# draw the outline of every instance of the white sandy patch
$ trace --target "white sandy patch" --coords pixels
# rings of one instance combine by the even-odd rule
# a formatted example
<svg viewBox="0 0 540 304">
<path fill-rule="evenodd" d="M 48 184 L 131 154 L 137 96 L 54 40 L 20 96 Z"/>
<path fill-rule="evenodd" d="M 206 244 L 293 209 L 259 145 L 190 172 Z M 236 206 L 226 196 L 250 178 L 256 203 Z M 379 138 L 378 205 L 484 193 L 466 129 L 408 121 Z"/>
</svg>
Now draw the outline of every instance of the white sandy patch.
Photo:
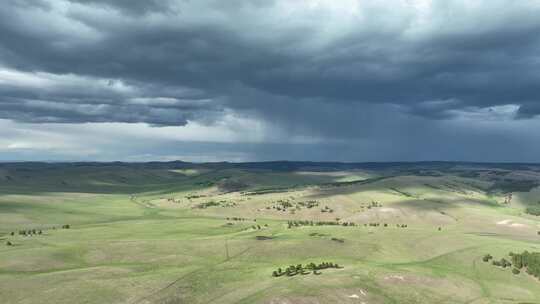
<svg viewBox="0 0 540 304">
<path fill-rule="evenodd" d="M 404 276 L 398 275 L 389 275 L 391 276 L 387 276 L 386 275 L 385 280 L 390 280 L 395 279 L 403 281 L 405 280 Z"/>
<path fill-rule="evenodd" d="M 392 212 L 397 212 L 398 210 L 394 208 L 383 207 L 378 209 L 380 212 L 387 212 L 385 213 Z"/>
<path fill-rule="evenodd" d="M 357 299 L 358 299 L 362 296 L 363 297 L 367 296 L 367 293 L 363 290 L 362 289 L 358 292 L 360 292 L 360 295 L 356 294 L 349 295 L 348 298 Z M 362 303 L 364 303 L 363 301 Z"/>
<path fill-rule="evenodd" d="M 506 227 L 521 228 L 528 226 L 526 225 L 521 223 L 513 222 L 512 220 L 508 219 L 504 220 L 502 220 L 497 222 L 496 224 L 499 225 L 508 226 Z"/>
</svg>

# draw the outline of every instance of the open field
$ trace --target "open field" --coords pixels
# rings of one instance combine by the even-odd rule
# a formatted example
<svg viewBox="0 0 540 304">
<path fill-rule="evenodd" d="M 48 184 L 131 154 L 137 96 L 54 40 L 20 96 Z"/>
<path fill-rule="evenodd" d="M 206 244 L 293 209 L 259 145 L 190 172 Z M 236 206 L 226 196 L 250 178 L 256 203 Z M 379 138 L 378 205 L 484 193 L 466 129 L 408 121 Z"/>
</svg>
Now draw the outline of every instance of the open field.
<svg viewBox="0 0 540 304">
<path fill-rule="evenodd" d="M 140 164 L 0 164 L 0 303 L 385 303 L 540 303 L 540 281 L 527 273 L 512 274 L 512 267 L 502 268 L 481 260 L 488 252 L 496 259 L 507 257 L 509 252 L 540 251 L 540 218 L 523 211 L 540 201 L 540 166 L 454 163 L 380 164 L 318 164 L 314 163 L 192 164 L 179 162 Z M 311 263 L 330 262 L 340 264 L 339 268 L 322 269 L 318 275 L 312 273 L 274 277 L 271 273 L 278 268 Z M 41 230 L 41 234 L 20 235 L 19 230 Z"/>
</svg>

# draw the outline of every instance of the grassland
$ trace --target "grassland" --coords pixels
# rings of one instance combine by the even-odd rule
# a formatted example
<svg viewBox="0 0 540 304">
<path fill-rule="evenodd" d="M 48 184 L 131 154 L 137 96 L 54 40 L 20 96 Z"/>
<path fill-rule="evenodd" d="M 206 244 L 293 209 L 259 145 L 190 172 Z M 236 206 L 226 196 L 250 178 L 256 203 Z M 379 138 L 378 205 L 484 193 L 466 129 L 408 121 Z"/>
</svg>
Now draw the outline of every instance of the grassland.
<svg viewBox="0 0 540 304">
<path fill-rule="evenodd" d="M 107 164 L 0 164 L 0 303 L 359 303 L 540 303 L 540 281 L 524 272 L 517 274 L 481 261 L 486 252 L 500 259 L 511 251 L 540 251 L 540 218 L 524 213 L 525 208 L 540 201 L 540 171 L 534 166 L 451 164 L 406 164 L 354 166 L 303 164 L 268 164 L 253 165 L 164 163 L 144 165 Z M 271 276 L 276 267 L 325 262 L 336 262 L 344 268 L 323 270 L 321 275 Z M 289 227 L 287 221 L 337 222 L 341 225 L 305 225 Z M 21 236 L 18 230 L 41 229 L 42 235 Z M 292 206 L 281 210 L 272 207 L 284 205 Z M 71 229 L 60 229 L 68 223 Z M 343 226 L 344 221 L 355 226 Z"/>
</svg>

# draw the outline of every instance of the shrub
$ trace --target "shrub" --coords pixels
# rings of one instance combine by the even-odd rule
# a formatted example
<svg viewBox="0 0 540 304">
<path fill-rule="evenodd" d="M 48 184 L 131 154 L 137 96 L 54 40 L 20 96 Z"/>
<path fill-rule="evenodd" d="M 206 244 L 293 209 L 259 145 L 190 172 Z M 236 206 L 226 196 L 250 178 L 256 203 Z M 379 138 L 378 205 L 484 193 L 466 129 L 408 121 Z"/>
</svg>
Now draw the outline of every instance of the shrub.
<svg viewBox="0 0 540 304">
<path fill-rule="evenodd" d="M 341 243 L 343 243 L 346 241 L 343 239 L 332 237 L 331 240 L 334 241 Z"/>
<path fill-rule="evenodd" d="M 513 268 L 512 271 L 512 273 L 516 275 L 520 273 L 520 270 L 516 268 Z"/>
<path fill-rule="evenodd" d="M 512 266 L 512 265 L 509 261 L 504 258 L 502 258 L 500 262 L 501 262 L 501 266 L 504 268 Z"/>
</svg>

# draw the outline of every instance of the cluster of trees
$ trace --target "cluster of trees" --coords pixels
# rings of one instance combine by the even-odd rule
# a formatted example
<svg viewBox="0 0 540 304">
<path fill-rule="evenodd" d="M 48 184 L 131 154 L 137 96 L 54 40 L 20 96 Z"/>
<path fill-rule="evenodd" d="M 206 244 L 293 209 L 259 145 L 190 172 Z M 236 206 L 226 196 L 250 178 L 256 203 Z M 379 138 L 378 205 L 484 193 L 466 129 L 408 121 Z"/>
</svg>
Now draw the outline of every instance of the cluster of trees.
<svg viewBox="0 0 540 304">
<path fill-rule="evenodd" d="M 364 224 L 364 226 L 377 227 L 381 226 L 381 224 L 377 222 L 378 223 L 372 223 Z M 407 224 L 396 224 L 396 227 L 399 228 L 406 228 L 408 227 Z M 388 227 L 389 225 L 387 223 L 383 223 L 383 227 Z"/>
<path fill-rule="evenodd" d="M 43 231 L 40 229 L 24 229 L 18 231 L 18 235 L 25 236 L 39 235 L 43 234 Z M 70 229 L 70 225 L 69 224 L 65 224 L 60 227 L 63 229 Z M 15 234 L 15 232 L 13 231 L 9 233 L 11 234 L 9 235 L 14 236 Z M 53 230 L 57 229 L 55 228 L 57 227 L 52 227 Z"/>
<path fill-rule="evenodd" d="M 289 221 L 287 222 L 288 226 L 288 228 L 304 226 L 325 226 L 330 225 L 337 226 L 341 225 L 342 226 L 356 226 L 356 224 L 352 222 L 348 222 L 328 221 L 316 221 L 300 220 L 298 221 Z"/>
<path fill-rule="evenodd" d="M 536 278 L 540 278 L 540 252 L 531 252 L 525 251 L 520 254 L 516 253 L 510 253 L 511 258 L 515 268 L 519 270 L 523 268 L 526 268 L 525 272 L 536 277 Z"/>
<path fill-rule="evenodd" d="M 201 195 L 191 194 L 184 197 L 188 199 L 188 200 L 193 199 L 202 198 L 207 196 L 205 195 Z"/>
<path fill-rule="evenodd" d="M 533 205 L 526 208 L 525 212 L 532 215 L 539 216 L 540 216 L 540 202 L 539 202 L 535 205 Z"/>
<path fill-rule="evenodd" d="M 319 264 L 311 263 L 305 265 L 299 264 L 295 265 L 291 265 L 284 270 L 284 271 L 280 268 L 272 272 L 272 276 L 279 277 L 284 275 L 289 276 L 294 276 L 298 274 L 306 275 L 312 273 L 316 275 L 321 274 L 320 270 L 331 268 L 343 268 L 336 263 L 328 262 L 324 262 Z"/>
<path fill-rule="evenodd" d="M 42 234 L 42 230 L 30 229 L 26 230 L 19 230 L 18 233 L 19 235 L 26 236 L 36 235 L 40 235 Z M 14 235 L 14 232 L 11 232 L 11 235 Z"/>
<path fill-rule="evenodd" d="M 366 206 L 361 206 L 361 208 L 366 208 L 368 209 L 380 207 L 384 206 L 379 202 L 375 201 L 372 201 L 371 203 Z"/>
<path fill-rule="evenodd" d="M 200 209 L 205 209 L 209 207 L 213 207 L 217 206 L 224 207 L 232 207 L 236 206 L 236 203 L 234 202 L 220 201 L 219 202 L 213 201 L 207 201 L 209 202 L 204 202 L 197 205 L 196 207 Z"/>
<path fill-rule="evenodd" d="M 495 260 L 492 261 L 492 264 L 495 266 L 503 267 L 504 268 L 513 266 L 512 265 L 512 263 L 504 258 L 501 258 L 499 261 Z"/>
<path fill-rule="evenodd" d="M 382 204 L 381 203 L 376 201 L 372 201 L 371 204 L 371 205 L 367 207 L 369 208 L 370 206 L 373 207 L 382 207 Z"/>
<path fill-rule="evenodd" d="M 527 274 L 535 276 L 536 278 L 540 278 L 540 252 L 531 252 L 525 251 L 521 253 L 516 253 L 510 252 L 509 255 L 511 258 L 511 262 L 504 258 L 502 258 L 499 260 L 493 260 L 492 265 L 501 267 L 505 268 L 514 266 L 512 273 L 518 275 L 524 267 Z M 494 258 L 490 254 L 486 254 L 482 259 L 484 262 L 488 262 Z"/>
<path fill-rule="evenodd" d="M 288 207 L 284 207 L 283 205 L 275 205 L 271 206 L 267 206 L 266 208 L 267 210 L 274 209 L 278 211 L 282 211 L 284 212 L 286 211 Z"/>
<path fill-rule="evenodd" d="M 319 206 L 319 202 L 316 200 L 311 200 L 307 201 L 302 201 L 297 203 L 297 205 L 310 209 L 314 207 L 315 207 Z"/>
<path fill-rule="evenodd" d="M 513 266 L 512 265 L 512 263 L 504 258 L 502 258 L 499 260 L 493 260 L 493 256 L 489 254 L 485 254 L 482 259 L 485 262 L 490 262 L 488 261 L 492 260 L 492 265 L 502 267 L 504 268 Z"/>
<path fill-rule="evenodd" d="M 288 210 L 288 209 L 292 209 L 291 212 L 294 212 L 294 210 L 301 210 L 302 208 L 306 208 L 310 209 L 316 207 L 320 205 L 320 202 L 316 200 L 312 200 L 296 202 L 291 202 L 287 199 L 280 199 L 275 202 L 273 206 L 267 206 L 266 209 L 268 210 L 273 209 L 284 212 Z"/>
<path fill-rule="evenodd" d="M 510 204 L 512 200 L 513 195 L 514 194 L 510 193 L 505 196 L 505 200 L 504 203 L 506 204 Z"/>
<path fill-rule="evenodd" d="M 282 211 L 286 211 L 288 208 L 292 208 L 293 206 L 293 204 L 287 200 L 278 200 L 276 205 L 272 206 L 279 211 L 284 210 Z"/>
<path fill-rule="evenodd" d="M 255 230 L 260 230 L 263 228 L 259 225 L 253 225 L 251 228 Z M 266 224 L 264 224 L 264 227 L 268 227 L 268 225 Z"/>
<path fill-rule="evenodd" d="M 249 219 L 238 217 L 228 217 L 225 219 L 229 220 L 236 221 L 248 221 Z M 256 222 L 256 219 L 252 220 Z"/>
<path fill-rule="evenodd" d="M 310 221 L 306 220 L 290 221 L 287 222 L 289 228 L 304 226 L 324 226 L 331 225 L 335 226 L 354 227 L 359 226 L 353 222 L 339 222 L 339 219 L 336 219 L 336 221 Z M 378 227 L 382 224 L 377 222 L 368 223 L 364 224 L 365 227 Z M 409 226 L 406 224 L 396 224 L 396 228 L 406 228 Z M 386 228 L 390 225 L 386 223 L 383 223 L 382 226 Z"/>
<path fill-rule="evenodd" d="M 25 230 L 20 230 L 16 233 L 21 236 L 27 236 L 42 235 L 43 233 L 44 232 L 40 229 L 23 229 Z M 65 224 L 60 227 L 63 229 L 69 229 L 70 227 L 70 225 L 69 224 Z M 6 243 L 7 246 L 13 246 L 13 244 L 11 241 L 7 240 Z M 10 236 L 14 236 L 16 232 L 12 231 L 8 234 L 10 234 Z M 56 229 L 56 227 L 52 227 L 52 229 Z"/>
</svg>

